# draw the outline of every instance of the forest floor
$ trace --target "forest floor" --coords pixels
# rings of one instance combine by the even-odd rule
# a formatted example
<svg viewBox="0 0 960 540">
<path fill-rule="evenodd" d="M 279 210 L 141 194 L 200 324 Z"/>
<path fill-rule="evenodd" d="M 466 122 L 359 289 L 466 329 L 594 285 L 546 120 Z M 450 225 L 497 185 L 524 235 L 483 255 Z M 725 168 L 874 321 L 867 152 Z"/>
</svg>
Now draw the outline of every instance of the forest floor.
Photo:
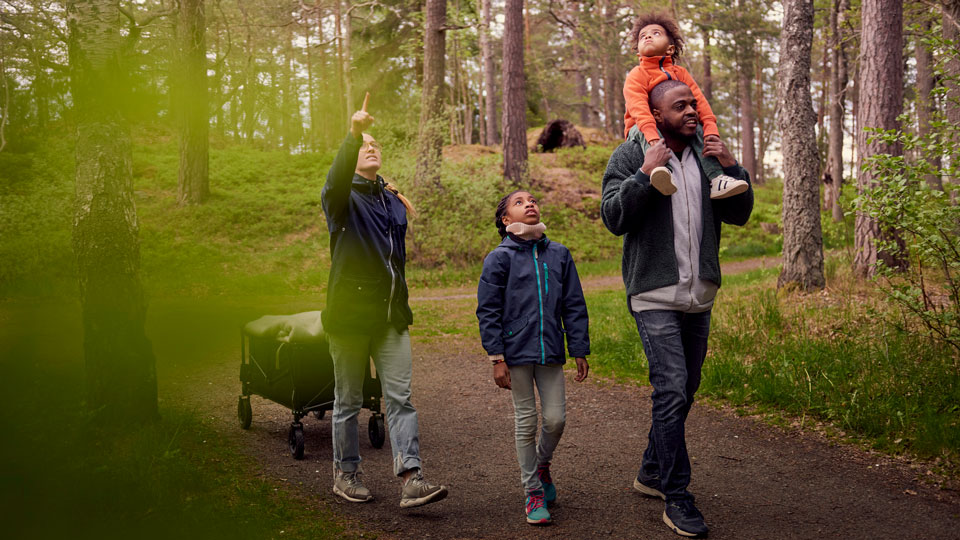
<svg viewBox="0 0 960 540">
<path fill-rule="evenodd" d="M 650 386 L 619 384 L 593 376 L 577 384 L 568 371 L 566 430 L 552 464 L 559 497 L 552 509 L 554 526 L 539 529 L 525 524 L 513 438 L 513 411 L 509 392 L 496 388 L 479 342 L 470 335 L 423 335 L 412 327 L 414 363 L 413 394 L 419 417 L 425 477 L 450 489 L 447 500 L 416 509 L 399 509 L 399 482 L 393 477 L 389 442 L 381 449 L 374 449 L 365 435 L 369 412 L 363 411 L 360 418 L 364 480 L 377 499 L 367 504 L 348 504 L 332 494 L 330 420 L 304 419 L 306 440 L 304 460 L 293 460 L 285 442 L 291 414 L 283 407 L 253 396 L 253 427 L 243 432 L 237 425 L 238 366 L 233 352 L 206 364 L 187 377 L 161 377 L 161 396 L 170 396 L 212 420 L 229 446 L 242 448 L 254 458 L 264 478 L 283 484 L 300 494 L 304 503 L 332 509 L 357 536 L 392 539 L 557 538 L 677 538 L 661 521 L 662 501 L 643 497 L 631 489 L 650 426 Z M 687 422 L 687 442 L 693 465 L 691 488 L 715 539 L 780 538 L 960 538 L 960 493 L 953 488 L 938 488 L 926 479 L 926 467 L 831 440 L 815 432 L 772 426 L 722 405 L 696 403 Z M 413 291 L 413 307 L 431 304 L 454 317 L 472 316 L 473 291 L 462 289 Z M 586 290 L 622 287 L 618 276 L 588 278 L 584 283 Z M 726 274 L 777 263 L 758 259 L 723 267 Z M 157 317 L 174 316 L 162 302 L 151 307 Z M 175 336 L 154 335 L 155 343 L 175 343 Z"/>
</svg>

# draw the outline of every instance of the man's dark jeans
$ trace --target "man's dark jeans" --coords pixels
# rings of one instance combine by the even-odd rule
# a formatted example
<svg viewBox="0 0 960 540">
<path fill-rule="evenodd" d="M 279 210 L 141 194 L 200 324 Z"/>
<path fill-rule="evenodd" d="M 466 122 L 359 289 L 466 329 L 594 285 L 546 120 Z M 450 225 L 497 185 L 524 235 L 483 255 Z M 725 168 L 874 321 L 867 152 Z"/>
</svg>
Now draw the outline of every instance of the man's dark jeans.
<svg viewBox="0 0 960 540">
<path fill-rule="evenodd" d="M 660 478 L 660 491 L 665 494 L 668 501 L 691 498 L 686 489 L 690 482 L 691 468 L 685 441 L 685 422 L 701 380 L 701 369 L 706 354 L 711 315 L 710 311 L 699 313 L 685 313 L 678 311 L 653 310 L 633 313 L 649 364 L 649 378 L 654 390 L 652 396 L 652 421 L 648 445 L 643 455 L 641 474 L 642 479 Z"/>
</svg>

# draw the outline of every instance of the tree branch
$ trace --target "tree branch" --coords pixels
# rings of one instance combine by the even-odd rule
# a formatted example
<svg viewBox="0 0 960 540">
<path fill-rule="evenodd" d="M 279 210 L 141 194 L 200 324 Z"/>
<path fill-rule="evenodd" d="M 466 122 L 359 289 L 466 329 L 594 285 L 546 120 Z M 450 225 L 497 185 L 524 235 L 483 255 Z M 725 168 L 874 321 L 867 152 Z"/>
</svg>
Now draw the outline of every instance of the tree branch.
<svg viewBox="0 0 960 540">
<path fill-rule="evenodd" d="M 475 27 L 475 25 L 446 25 L 438 28 L 438 31 L 444 31 L 459 30 L 471 28 Z"/>
</svg>

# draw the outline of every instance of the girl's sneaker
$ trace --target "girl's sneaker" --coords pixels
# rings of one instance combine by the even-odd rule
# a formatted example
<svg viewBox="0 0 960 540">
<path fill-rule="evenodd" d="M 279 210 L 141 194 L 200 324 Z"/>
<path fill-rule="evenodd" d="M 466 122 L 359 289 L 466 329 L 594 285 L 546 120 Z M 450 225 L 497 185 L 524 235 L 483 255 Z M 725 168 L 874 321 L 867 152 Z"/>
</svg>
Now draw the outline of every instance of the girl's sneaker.
<svg viewBox="0 0 960 540">
<path fill-rule="evenodd" d="M 542 490 L 536 490 L 532 491 L 528 491 L 525 505 L 526 519 L 527 523 L 535 525 L 547 525 L 551 524 L 551 517 L 549 512 L 546 507 L 544 499 L 544 494 Z"/>
<path fill-rule="evenodd" d="M 545 501 L 547 504 L 552 503 L 557 499 L 557 492 L 550 473 L 550 462 L 539 465 L 537 469 L 537 474 L 541 482 Z"/>
<path fill-rule="evenodd" d="M 711 190 L 710 199 L 723 199 L 737 195 L 747 191 L 749 186 L 746 181 L 738 179 L 722 174 L 711 180 Z"/>
</svg>

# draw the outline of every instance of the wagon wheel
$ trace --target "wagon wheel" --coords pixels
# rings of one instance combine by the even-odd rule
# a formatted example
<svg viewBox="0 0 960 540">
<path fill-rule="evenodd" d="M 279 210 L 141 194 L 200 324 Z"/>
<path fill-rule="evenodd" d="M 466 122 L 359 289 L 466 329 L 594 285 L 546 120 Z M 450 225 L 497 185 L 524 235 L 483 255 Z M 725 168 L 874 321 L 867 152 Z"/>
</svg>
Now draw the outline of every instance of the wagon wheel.
<svg viewBox="0 0 960 540">
<path fill-rule="evenodd" d="M 298 460 L 303 459 L 304 453 L 304 435 L 302 423 L 296 422 L 291 425 L 288 435 L 288 441 L 290 450 L 293 457 Z"/>
<path fill-rule="evenodd" d="M 368 425 L 368 432 L 370 441 L 373 447 L 378 449 L 383 447 L 385 440 L 385 428 L 383 415 L 374 413 L 370 418 Z"/>
<path fill-rule="evenodd" d="M 238 416 L 240 427 L 245 430 L 250 428 L 252 420 L 252 409 L 249 396 L 240 395 L 238 402 Z"/>
</svg>

